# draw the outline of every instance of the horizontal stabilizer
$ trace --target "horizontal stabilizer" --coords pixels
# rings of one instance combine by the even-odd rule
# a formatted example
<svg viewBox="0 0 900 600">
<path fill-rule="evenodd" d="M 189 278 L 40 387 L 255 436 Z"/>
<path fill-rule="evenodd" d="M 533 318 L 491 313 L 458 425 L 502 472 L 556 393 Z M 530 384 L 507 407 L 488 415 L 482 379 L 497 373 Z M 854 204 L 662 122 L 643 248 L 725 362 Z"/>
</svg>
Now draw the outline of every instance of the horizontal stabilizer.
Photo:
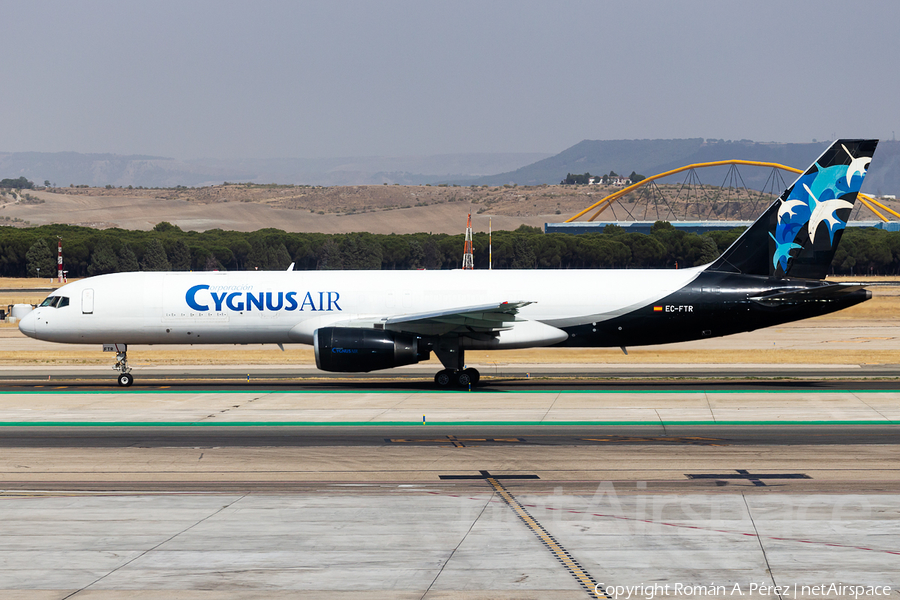
<svg viewBox="0 0 900 600">
<path fill-rule="evenodd" d="M 834 300 L 855 292 L 862 290 L 870 284 L 860 283 L 840 283 L 836 284 L 828 284 L 802 289 L 779 290 L 760 296 L 753 297 L 749 299 L 767 306 L 775 306 L 783 304 L 792 304 L 801 302 L 824 301 Z M 865 290 L 869 297 L 872 293 Z"/>
</svg>

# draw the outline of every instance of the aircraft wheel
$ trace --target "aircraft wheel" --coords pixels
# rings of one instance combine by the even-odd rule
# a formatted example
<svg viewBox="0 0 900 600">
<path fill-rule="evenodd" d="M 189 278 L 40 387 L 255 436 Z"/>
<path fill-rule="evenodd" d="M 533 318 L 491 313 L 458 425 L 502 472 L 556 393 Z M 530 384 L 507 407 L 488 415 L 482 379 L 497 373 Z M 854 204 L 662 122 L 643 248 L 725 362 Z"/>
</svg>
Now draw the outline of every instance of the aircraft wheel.
<svg viewBox="0 0 900 600">
<path fill-rule="evenodd" d="M 480 374 L 478 370 L 473 368 L 469 368 L 464 371 L 469 374 L 470 380 L 473 386 L 478 384 L 480 380 Z"/>
<path fill-rule="evenodd" d="M 117 380 L 120 387 L 129 387 L 133 384 L 134 378 L 130 373 L 123 373 L 118 376 Z"/>
<path fill-rule="evenodd" d="M 452 381 L 452 372 L 447 369 L 440 371 L 435 375 L 434 380 L 436 385 L 441 388 L 448 388 Z"/>
<path fill-rule="evenodd" d="M 454 374 L 455 382 L 458 387 L 467 388 L 470 384 L 474 384 L 473 379 L 468 369 L 461 371 L 459 371 Z"/>
</svg>

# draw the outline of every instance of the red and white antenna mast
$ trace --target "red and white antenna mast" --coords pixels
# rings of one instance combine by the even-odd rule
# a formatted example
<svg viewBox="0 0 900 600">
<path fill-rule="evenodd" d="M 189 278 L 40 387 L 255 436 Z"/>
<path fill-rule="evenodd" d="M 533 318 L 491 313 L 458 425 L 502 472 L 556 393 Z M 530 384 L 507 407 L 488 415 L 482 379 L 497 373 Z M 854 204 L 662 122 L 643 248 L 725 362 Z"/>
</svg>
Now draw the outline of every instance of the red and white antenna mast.
<svg viewBox="0 0 900 600">
<path fill-rule="evenodd" d="M 58 266 L 58 282 L 63 283 L 64 274 L 63 271 L 63 262 L 61 236 L 57 236 L 58 238 L 58 256 L 57 260 Z"/>
<path fill-rule="evenodd" d="M 462 265 L 462 270 L 473 270 L 474 268 L 473 245 L 472 238 L 471 213 L 468 213 L 467 224 L 465 237 L 464 250 Z"/>
</svg>

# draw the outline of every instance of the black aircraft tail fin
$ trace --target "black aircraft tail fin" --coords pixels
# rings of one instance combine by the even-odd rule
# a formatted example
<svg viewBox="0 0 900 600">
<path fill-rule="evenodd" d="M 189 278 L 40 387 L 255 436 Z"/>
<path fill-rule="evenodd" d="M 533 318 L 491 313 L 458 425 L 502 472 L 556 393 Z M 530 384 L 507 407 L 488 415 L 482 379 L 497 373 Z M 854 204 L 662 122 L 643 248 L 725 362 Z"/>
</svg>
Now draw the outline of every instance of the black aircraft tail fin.
<svg viewBox="0 0 900 600">
<path fill-rule="evenodd" d="M 842 139 L 836 141 L 715 261 L 709 266 L 708 270 L 767 276 L 823 279 L 827 273 L 877 144 L 878 140 L 852 140 Z"/>
</svg>

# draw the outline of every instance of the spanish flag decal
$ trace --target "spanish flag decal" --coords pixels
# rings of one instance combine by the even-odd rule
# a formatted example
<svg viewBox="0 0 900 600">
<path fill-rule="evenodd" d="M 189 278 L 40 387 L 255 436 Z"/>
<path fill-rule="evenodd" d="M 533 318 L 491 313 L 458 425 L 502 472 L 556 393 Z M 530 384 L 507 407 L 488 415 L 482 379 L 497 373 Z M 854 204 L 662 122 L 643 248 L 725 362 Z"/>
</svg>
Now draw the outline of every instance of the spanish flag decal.
<svg viewBox="0 0 900 600">
<path fill-rule="evenodd" d="M 663 311 L 663 307 L 661 306 L 654 306 L 653 309 L 654 312 L 661 312 Z"/>
</svg>

